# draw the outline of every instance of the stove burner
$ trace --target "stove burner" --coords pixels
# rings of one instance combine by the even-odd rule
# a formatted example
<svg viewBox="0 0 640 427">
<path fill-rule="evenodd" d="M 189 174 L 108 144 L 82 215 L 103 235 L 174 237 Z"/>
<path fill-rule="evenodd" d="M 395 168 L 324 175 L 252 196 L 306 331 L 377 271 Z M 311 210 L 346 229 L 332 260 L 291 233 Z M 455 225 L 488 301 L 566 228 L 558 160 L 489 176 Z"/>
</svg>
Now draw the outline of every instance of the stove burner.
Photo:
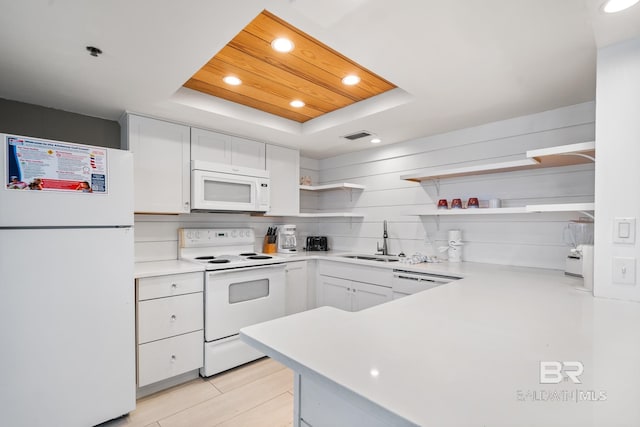
<svg viewBox="0 0 640 427">
<path fill-rule="evenodd" d="M 239 256 L 255 256 L 258 254 L 254 252 L 247 252 L 245 253 L 240 253 Z"/>
<path fill-rule="evenodd" d="M 211 260 L 215 258 L 214 256 L 200 256 L 195 258 L 197 260 Z"/>
<path fill-rule="evenodd" d="M 272 258 L 271 256 L 263 255 L 256 255 L 252 256 L 248 256 L 248 259 L 257 260 L 271 259 Z"/>
<path fill-rule="evenodd" d="M 209 263 L 216 264 L 228 263 L 231 261 L 228 259 L 213 259 L 209 261 Z"/>
</svg>

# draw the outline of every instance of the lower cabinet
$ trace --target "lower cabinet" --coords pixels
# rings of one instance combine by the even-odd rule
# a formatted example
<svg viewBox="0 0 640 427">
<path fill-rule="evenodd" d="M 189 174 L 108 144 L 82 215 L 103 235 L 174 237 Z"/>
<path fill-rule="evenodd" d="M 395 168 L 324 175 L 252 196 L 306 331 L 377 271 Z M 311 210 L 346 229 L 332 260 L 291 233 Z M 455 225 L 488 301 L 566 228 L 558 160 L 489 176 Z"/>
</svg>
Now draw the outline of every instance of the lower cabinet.
<svg viewBox="0 0 640 427">
<path fill-rule="evenodd" d="M 393 274 L 391 269 L 371 267 L 332 261 L 320 261 L 318 265 L 316 286 L 317 300 L 318 306 L 332 306 L 347 311 L 359 311 L 392 300 L 392 282 Z"/>
<path fill-rule="evenodd" d="M 139 345 L 138 350 L 138 386 L 140 387 L 151 384 L 199 368 L 203 365 L 203 350 L 204 334 L 202 329 L 198 331 Z"/>
<path fill-rule="evenodd" d="M 392 291 L 390 287 L 383 286 L 367 283 L 359 282 L 351 280 L 320 275 L 318 284 L 319 300 L 319 305 L 332 306 L 347 311 L 358 311 L 392 300 Z"/>
<path fill-rule="evenodd" d="M 137 378 L 138 388 L 148 385 L 203 367 L 204 320 L 203 316 L 203 272 L 189 273 L 136 279 L 137 293 L 136 320 L 137 324 Z"/>
<path fill-rule="evenodd" d="M 308 310 L 307 300 L 308 298 L 307 285 L 308 287 L 307 272 L 307 261 L 298 261 L 294 262 L 287 262 L 285 269 L 286 293 L 285 314 L 288 315 Z"/>
</svg>

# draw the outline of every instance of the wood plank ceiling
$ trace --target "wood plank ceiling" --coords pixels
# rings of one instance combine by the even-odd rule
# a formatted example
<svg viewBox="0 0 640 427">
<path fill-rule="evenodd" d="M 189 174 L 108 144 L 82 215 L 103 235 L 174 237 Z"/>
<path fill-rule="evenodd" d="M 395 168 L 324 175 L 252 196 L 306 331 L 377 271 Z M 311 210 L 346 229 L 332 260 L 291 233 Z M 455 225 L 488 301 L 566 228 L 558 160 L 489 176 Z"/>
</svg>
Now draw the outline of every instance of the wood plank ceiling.
<svg viewBox="0 0 640 427">
<path fill-rule="evenodd" d="M 265 10 L 260 14 L 185 83 L 184 87 L 234 102 L 301 123 L 390 90 L 397 87 Z M 294 49 L 287 54 L 272 50 L 271 41 L 284 36 L 294 43 Z M 358 84 L 351 86 L 344 85 L 341 80 L 348 75 L 356 75 L 361 79 Z M 236 76 L 243 83 L 233 87 L 222 80 L 226 76 Z M 302 100 L 306 105 L 297 108 L 289 105 L 292 100 Z"/>
</svg>

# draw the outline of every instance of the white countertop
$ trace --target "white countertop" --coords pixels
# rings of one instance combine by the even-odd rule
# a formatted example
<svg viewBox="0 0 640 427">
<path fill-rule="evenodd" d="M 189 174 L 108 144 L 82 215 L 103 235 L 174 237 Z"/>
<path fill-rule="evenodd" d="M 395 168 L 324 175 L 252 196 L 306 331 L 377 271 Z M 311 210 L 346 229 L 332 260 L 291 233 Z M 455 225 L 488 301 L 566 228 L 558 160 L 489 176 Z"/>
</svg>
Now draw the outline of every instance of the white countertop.
<svg viewBox="0 0 640 427">
<path fill-rule="evenodd" d="M 425 426 L 640 426 L 640 340 L 637 330 L 640 323 L 640 304 L 596 298 L 574 288 L 582 282 L 556 271 L 465 263 L 455 264 L 414 264 L 411 269 L 462 274 L 465 279 L 355 313 L 324 307 L 245 328 L 241 332 L 242 338 L 304 375 L 312 375 L 339 386 L 418 425 Z M 540 384 L 540 361 L 579 361 L 585 366 L 580 385 L 567 380 L 557 384 Z M 594 399 L 606 395 L 605 401 L 575 401 L 578 392 L 593 392 Z M 326 254 L 321 258 L 334 259 Z"/>
<path fill-rule="evenodd" d="M 134 264 L 134 278 L 140 278 L 167 275 L 194 272 L 203 272 L 204 268 L 202 265 L 192 262 L 177 260 L 169 260 L 165 261 L 139 262 Z"/>
</svg>

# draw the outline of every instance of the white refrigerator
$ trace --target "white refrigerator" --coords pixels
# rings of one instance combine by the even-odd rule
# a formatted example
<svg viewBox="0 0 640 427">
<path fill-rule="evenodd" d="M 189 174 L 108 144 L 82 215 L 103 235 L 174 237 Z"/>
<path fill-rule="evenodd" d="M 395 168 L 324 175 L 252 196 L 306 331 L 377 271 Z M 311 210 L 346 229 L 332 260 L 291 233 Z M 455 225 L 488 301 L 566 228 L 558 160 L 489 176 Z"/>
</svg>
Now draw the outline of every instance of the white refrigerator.
<svg viewBox="0 0 640 427">
<path fill-rule="evenodd" d="M 39 139 L 1 134 L 0 164 L 4 184 L 0 190 L 0 361 L 0 424 L 10 426 L 43 426 L 88 427 L 124 415 L 135 408 L 135 329 L 133 259 L 133 165 L 131 152 Z"/>
</svg>

